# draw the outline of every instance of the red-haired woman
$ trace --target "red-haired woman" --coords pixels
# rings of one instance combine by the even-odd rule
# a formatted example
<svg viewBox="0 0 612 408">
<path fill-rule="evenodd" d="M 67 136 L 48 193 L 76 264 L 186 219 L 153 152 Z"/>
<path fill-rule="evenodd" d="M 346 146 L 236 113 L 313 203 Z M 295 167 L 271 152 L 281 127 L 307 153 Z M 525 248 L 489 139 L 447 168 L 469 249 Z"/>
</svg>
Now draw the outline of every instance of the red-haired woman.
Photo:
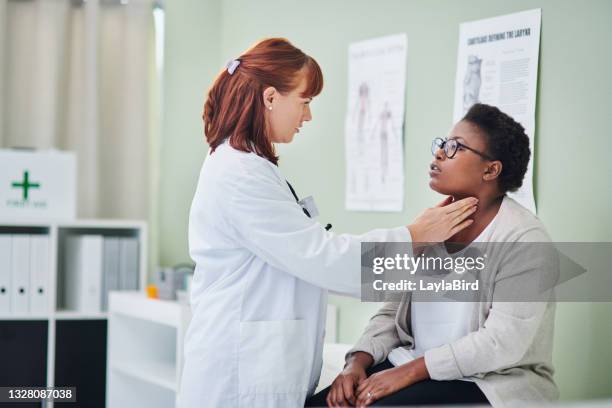
<svg viewBox="0 0 612 408">
<path fill-rule="evenodd" d="M 310 217 L 308 210 L 300 205 L 293 190 L 278 169 L 274 143 L 290 143 L 304 122 L 312 119 L 309 103 L 323 88 L 322 74 L 317 62 L 284 39 L 266 39 L 228 64 L 215 81 L 206 100 L 203 119 L 210 152 L 203 165 L 191 209 L 189 227 L 190 254 L 196 264 L 191 300 L 193 317 L 185 338 L 185 361 L 179 398 L 179 407 L 299 407 L 315 389 L 320 374 L 328 289 L 358 296 L 360 284 L 360 242 L 368 241 L 440 242 L 470 224 L 468 217 L 475 209 L 475 199 L 467 199 L 449 205 L 448 201 L 426 211 L 410 225 L 377 230 L 358 236 L 334 234 Z"/>
</svg>

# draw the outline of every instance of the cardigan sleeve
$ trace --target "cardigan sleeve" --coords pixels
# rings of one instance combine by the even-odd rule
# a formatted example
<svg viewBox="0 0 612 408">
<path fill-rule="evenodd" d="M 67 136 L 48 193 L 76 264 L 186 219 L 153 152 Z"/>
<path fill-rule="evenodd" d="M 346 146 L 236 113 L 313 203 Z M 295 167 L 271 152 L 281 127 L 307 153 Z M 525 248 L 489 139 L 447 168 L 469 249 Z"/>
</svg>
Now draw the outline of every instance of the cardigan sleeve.
<svg viewBox="0 0 612 408">
<path fill-rule="evenodd" d="M 546 312 L 552 305 L 552 288 L 547 285 L 542 290 L 542 282 L 552 282 L 558 274 L 558 262 L 553 245 L 546 242 L 546 236 L 540 235 L 542 231 L 534 230 L 525 234 L 519 242 L 513 244 L 506 250 L 494 281 L 493 300 L 484 325 L 478 330 L 447 344 L 425 351 L 425 362 L 431 378 L 435 380 L 452 380 L 516 366 L 527 353 L 539 331 L 554 324 L 552 314 Z M 531 288 L 536 288 L 534 292 L 524 293 Z"/>
</svg>

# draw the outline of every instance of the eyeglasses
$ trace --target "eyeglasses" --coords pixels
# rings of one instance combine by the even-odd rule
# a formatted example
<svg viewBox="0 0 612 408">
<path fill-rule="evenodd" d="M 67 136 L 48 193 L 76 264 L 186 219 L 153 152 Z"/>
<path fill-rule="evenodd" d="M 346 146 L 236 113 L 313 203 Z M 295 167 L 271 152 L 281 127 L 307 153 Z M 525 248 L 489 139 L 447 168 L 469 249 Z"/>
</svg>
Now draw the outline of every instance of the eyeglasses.
<svg viewBox="0 0 612 408">
<path fill-rule="evenodd" d="M 453 159 L 459 147 L 465 148 L 486 159 L 491 161 L 496 160 L 487 154 L 474 149 L 464 144 L 459 142 L 455 139 L 448 139 L 436 138 L 432 141 L 431 150 L 432 154 L 435 156 L 438 149 L 442 149 L 448 159 Z"/>
</svg>

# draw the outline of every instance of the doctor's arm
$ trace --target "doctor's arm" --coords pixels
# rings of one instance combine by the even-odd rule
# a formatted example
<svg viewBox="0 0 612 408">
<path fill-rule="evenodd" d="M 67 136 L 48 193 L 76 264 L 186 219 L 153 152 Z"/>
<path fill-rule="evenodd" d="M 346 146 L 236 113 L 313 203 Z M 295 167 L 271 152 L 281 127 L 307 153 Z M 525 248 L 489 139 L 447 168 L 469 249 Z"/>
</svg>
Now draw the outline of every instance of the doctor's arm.
<svg viewBox="0 0 612 408">
<path fill-rule="evenodd" d="M 280 180 L 268 163 L 261 162 L 256 165 L 248 164 L 254 168 L 242 169 L 240 178 L 236 178 L 226 186 L 230 199 L 228 203 L 229 222 L 239 242 L 269 264 L 315 285 L 342 293 L 358 296 L 360 292 L 360 274 L 361 242 L 431 242 L 443 240 L 469 224 L 469 220 L 465 220 L 473 210 L 473 202 L 465 201 L 428 209 L 409 226 L 386 229 L 377 229 L 361 235 L 335 234 L 326 230 L 316 221 L 307 217 L 291 195 L 284 180 Z"/>
<path fill-rule="evenodd" d="M 243 176 L 236 180 L 235 184 L 226 186 L 230 199 L 228 206 L 229 222 L 239 243 L 270 265 L 319 287 L 357 296 L 360 292 L 360 275 L 361 241 L 381 241 L 410 242 L 409 230 L 405 227 L 386 230 L 376 230 L 361 236 L 342 234 L 337 235 L 324 229 L 316 220 L 307 217 L 292 196 L 287 186 L 274 172 L 266 162 L 256 167 L 240 172 Z"/>
</svg>

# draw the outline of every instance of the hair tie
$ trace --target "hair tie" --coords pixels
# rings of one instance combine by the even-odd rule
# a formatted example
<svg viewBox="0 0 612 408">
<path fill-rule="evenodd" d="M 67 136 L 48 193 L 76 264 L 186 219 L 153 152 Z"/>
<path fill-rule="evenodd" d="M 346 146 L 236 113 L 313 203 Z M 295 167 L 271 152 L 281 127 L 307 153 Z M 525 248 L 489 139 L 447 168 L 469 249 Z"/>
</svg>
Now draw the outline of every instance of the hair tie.
<svg viewBox="0 0 612 408">
<path fill-rule="evenodd" d="M 227 70 L 230 75 L 233 75 L 235 71 L 240 64 L 240 60 L 234 59 L 232 60 L 230 60 L 226 65 Z"/>
</svg>

